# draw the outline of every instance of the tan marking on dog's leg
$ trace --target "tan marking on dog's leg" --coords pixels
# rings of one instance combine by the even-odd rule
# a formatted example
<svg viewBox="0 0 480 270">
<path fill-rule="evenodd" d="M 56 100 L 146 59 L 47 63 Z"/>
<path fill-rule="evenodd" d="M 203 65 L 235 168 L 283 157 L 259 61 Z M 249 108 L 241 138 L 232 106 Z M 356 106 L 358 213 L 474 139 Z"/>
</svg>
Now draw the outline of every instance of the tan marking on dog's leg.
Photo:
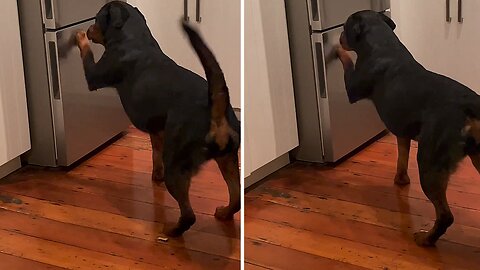
<svg viewBox="0 0 480 270">
<path fill-rule="evenodd" d="M 241 194 L 240 181 L 240 174 L 238 161 L 238 157 L 237 153 L 231 153 L 226 156 L 217 158 L 216 157 L 216 161 L 227 184 L 229 193 L 229 205 L 225 207 L 218 207 L 216 210 L 215 217 L 222 220 L 233 219 L 233 215 L 240 210 L 240 198 Z"/>
<path fill-rule="evenodd" d="M 153 163 L 152 180 L 157 183 L 160 183 L 164 181 L 164 172 L 163 155 L 164 133 L 163 131 L 155 134 L 149 134 L 150 136 L 152 147 L 152 157 Z"/>
<path fill-rule="evenodd" d="M 409 154 L 411 139 L 397 137 L 397 148 L 398 152 L 397 163 L 397 170 L 396 175 L 394 181 L 395 184 L 400 185 L 406 185 L 410 183 L 410 180 L 407 172 L 408 168 Z"/>
</svg>

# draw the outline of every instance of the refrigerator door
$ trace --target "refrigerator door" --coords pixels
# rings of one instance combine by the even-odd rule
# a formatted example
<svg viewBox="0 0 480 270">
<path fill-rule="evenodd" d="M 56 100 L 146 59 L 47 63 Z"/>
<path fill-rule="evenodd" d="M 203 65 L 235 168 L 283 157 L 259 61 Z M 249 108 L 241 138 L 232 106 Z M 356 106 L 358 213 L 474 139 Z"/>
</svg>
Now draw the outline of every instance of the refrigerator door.
<svg viewBox="0 0 480 270">
<path fill-rule="evenodd" d="M 91 93 L 88 89 L 79 52 L 74 41 L 74 36 L 77 31 L 86 29 L 95 21 L 91 20 L 76 26 L 66 28 L 60 31 L 46 33 L 46 45 L 49 76 L 50 95 L 52 100 L 52 113 L 54 120 L 54 130 L 58 166 L 68 166 L 121 132 L 129 126 L 129 120 L 125 114 L 116 90 L 112 88 L 100 89 Z M 97 61 L 103 52 L 103 47 L 92 44 L 92 50 Z"/>
<path fill-rule="evenodd" d="M 342 65 L 336 56 L 335 47 L 336 46 L 343 28 L 339 27 L 323 33 L 313 34 L 312 39 L 317 96 L 320 110 L 319 115 L 322 133 L 322 139 L 324 159 L 325 162 L 334 162 L 341 158 L 382 132 L 385 128 L 379 117 L 373 104 L 368 100 L 363 100 L 354 104 L 350 104 L 347 96 L 344 81 L 344 73 Z"/>
<path fill-rule="evenodd" d="M 309 9 L 309 13 L 312 30 L 317 31 L 323 30 L 344 24 L 348 16 L 358 11 L 365 10 L 383 11 L 390 8 L 390 0 L 307 0 Z"/>
<path fill-rule="evenodd" d="M 57 29 L 79 22 L 94 18 L 103 5 L 113 0 L 83 0 L 79 1 L 65 0 L 41 0 L 43 19 L 45 24 L 45 28 L 50 29 Z"/>
</svg>

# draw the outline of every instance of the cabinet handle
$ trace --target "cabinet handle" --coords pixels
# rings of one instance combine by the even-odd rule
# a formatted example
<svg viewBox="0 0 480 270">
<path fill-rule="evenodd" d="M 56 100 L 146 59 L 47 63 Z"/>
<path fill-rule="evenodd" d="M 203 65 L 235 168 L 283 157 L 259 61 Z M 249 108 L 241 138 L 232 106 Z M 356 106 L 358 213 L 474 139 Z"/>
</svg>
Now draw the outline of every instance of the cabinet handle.
<svg viewBox="0 0 480 270">
<path fill-rule="evenodd" d="M 201 0 L 196 0 L 196 20 L 199 24 L 201 21 L 200 8 L 201 2 L 200 4 Z"/>
<path fill-rule="evenodd" d="M 464 20 L 463 15 L 463 2 L 462 0 L 458 0 L 458 21 L 459 23 L 463 23 Z"/>
<path fill-rule="evenodd" d="M 451 22 L 452 18 L 450 12 L 450 0 L 446 0 L 446 22 Z"/>
<path fill-rule="evenodd" d="M 190 0 L 184 0 L 184 21 L 187 22 L 189 21 L 188 10 L 188 1 Z"/>
</svg>

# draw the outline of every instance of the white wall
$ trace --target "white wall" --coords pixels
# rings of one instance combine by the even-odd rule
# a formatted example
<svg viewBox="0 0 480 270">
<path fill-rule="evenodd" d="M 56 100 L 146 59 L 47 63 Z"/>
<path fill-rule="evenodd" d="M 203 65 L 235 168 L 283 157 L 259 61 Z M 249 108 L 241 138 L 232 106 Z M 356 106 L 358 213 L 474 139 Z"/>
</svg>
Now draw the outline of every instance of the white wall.
<svg viewBox="0 0 480 270">
<path fill-rule="evenodd" d="M 30 143 L 26 97 L 21 47 L 17 6 L 16 0 L 4 0 L 0 12 L 0 25 L 2 25 L 2 37 L 0 40 L 0 138 L 0 166 L 17 157 L 21 154 L 30 149 Z"/>
</svg>

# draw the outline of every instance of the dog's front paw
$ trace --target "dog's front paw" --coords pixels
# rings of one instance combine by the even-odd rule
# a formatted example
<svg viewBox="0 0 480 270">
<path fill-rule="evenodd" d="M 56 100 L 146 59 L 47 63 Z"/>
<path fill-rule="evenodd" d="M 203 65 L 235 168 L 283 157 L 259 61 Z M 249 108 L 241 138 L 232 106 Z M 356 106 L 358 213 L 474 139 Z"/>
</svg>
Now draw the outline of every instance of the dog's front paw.
<svg viewBox="0 0 480 270">
<path fill-rule="evenodd" d="M 234 216 L 234 215 L 230 209 L 229 207 L 221 206 L 216 208 L 215 217 L 220 220 L 232 220 Z"/>
<path fill-rule="evenodd" d="M 76 39 L 76 43 L 79 48 L 81 50 L 89 46 L 90 43 L 89 42 L 87 35 L 85 31 L 81 31 L 77 32 L 75 37 Z"/>
<path fill-rule="evenodd" d="M 408 175 L 409 174 L 404 173 L 400 173 L 402 174 L 396 174 L 395 178 L 394 179 L 394 183 L 397 185 L 401 186 L 408 185 L 410 183 L 410 179 Z"/>
<path fill-rule="evenodd" d="M 434 246 L 435 244 L 435 242 L 433 242 L 429 239 L 429 235 L 428 231 L 421 230 L 421 231 L 414 233 L 414 239 L 417 245 L 427 247 Z"/>
</svg>

